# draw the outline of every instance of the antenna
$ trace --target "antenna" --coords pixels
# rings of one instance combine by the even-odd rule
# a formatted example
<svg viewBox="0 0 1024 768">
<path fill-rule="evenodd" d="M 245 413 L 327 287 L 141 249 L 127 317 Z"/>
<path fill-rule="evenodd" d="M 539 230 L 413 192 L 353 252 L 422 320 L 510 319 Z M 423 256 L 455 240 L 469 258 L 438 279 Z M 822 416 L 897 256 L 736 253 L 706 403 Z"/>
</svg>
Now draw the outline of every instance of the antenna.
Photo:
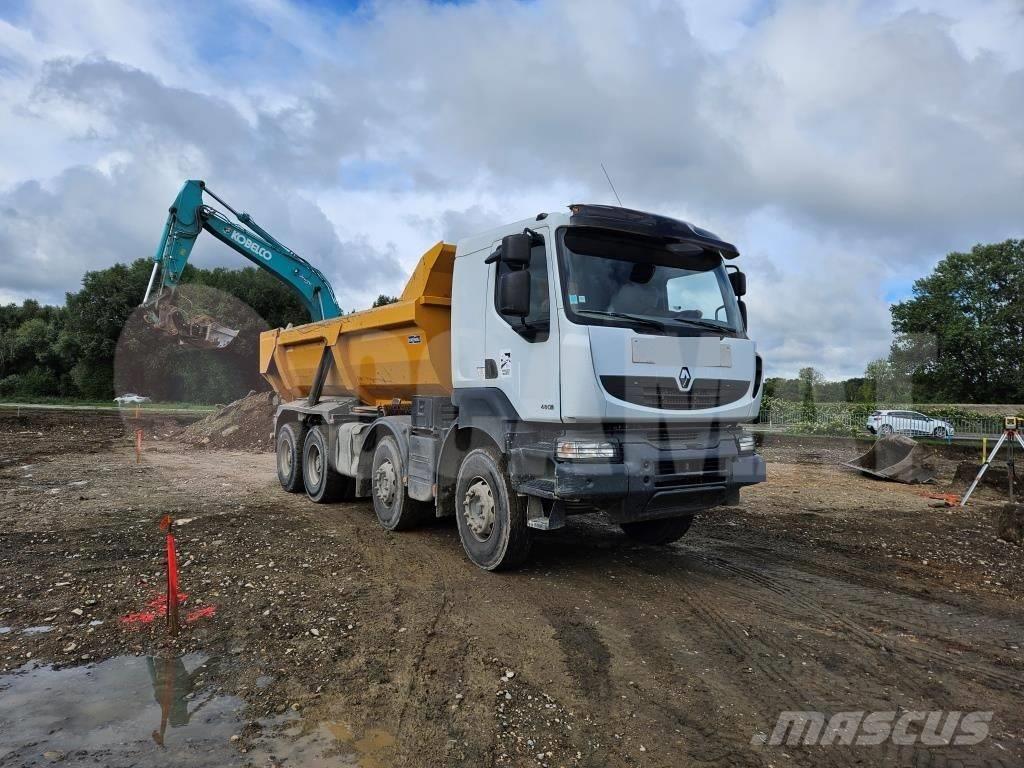
<svg viewBox="0 0 1024 768">
<path fill-rule="evenodd" d="M 622 207 L 622 203 L 611 179 L 602 161 L 600 165 L 615 197 L 620 207 Z"/>
</svg>

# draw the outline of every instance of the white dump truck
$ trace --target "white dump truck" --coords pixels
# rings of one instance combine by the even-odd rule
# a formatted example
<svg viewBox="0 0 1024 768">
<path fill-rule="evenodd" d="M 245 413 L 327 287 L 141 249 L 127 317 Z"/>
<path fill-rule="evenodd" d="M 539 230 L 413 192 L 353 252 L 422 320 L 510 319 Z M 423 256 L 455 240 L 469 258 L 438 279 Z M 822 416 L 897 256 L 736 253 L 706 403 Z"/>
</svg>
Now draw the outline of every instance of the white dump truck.
<svg viewBox="0 0 1024 768">
<path fill-rule="evenodd" d="M 409 529 L 426 516 L 454 516 L 467 555 L 488 571 L 511 567 L 525 560 L 533 532 L 561 528 L 570 514 L 601 512 L 633 538 L 656 545 L 676 540 L 687 531 L 696 513 L 738 502 L 740 488 L 765 480 L 765 464 L 739 425 L 756 419 L 761 399 L 762 361 L 746 331 L 745 276 L 731 264 L 739 251 L 712 233 L 682 221 L 619 207 L 574 204 L 567 212 L 544 213 L 460 241 L 456 246 L 439 243 L 423 256 L 398 303 L 296 327 L 265 332 L 261 340 L 261 370 L 282 398 L 275 425 L 279 479 L 287 491 L 304 491 L 316 502 L 370 497 L 380 523 L 389 530 Z"/>
</svg>

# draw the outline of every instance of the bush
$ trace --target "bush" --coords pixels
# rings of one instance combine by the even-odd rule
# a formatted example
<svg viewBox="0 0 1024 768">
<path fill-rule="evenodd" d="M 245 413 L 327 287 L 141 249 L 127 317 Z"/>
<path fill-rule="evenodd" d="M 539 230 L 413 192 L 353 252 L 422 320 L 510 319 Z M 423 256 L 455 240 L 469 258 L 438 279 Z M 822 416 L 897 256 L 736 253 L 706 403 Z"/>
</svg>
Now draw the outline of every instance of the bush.
<svg viewBox="0 0 1024 768">
<path fill-rule="evenodd" d="M 861 430 L 855 427 L 851 427 L 841 420 L 826 420 L 828 421 L 804 422 L 799 422 L 786 427 L 786 433 L 791 434 L 852 437 L 862 436 Z"/>
</svg>

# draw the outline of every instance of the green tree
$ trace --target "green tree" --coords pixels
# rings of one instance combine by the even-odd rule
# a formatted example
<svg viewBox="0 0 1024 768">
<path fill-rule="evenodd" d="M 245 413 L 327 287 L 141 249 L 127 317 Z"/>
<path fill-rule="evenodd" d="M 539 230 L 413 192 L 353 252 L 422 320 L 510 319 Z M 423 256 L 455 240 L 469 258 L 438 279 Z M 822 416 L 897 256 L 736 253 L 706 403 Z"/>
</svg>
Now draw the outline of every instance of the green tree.
<svg viewBox="0 0 1024 768">
<path fill-rule="evenodd" d="M 798 377 L 800 382 L 801 412 L 801 419 L 806 422 L 814 422 L 816 418 L 816 405 L 815 388 L 820 386 L 824 380 L 822 375 L 812 367 L 805 367 L 800 369 Z"/>
<path fill-rule="evenodd" d="M 372 304 L 373 308 L 395 303 L 399 301 L 399 297 L 383 294 L 379 294 Z"/>
<path fill-rule="evenodd" d="M 893 330 L 899 334 L 890 359 L 896 364 L 915 363 L 912 374 L 915 400 L 937 402 L 1024 402 L 1024 377 L 1020 375 L 1024 346 L 1024 240 L 1008 240 L 1001 243 L 976 246 L 966 253 L 952 252 L 942 259 L 931 274 L 915 282 L 912 298 L 892 306 Z M 934 343 L 934 354 L 924 355 L 922 348 Z"/>
</svg>

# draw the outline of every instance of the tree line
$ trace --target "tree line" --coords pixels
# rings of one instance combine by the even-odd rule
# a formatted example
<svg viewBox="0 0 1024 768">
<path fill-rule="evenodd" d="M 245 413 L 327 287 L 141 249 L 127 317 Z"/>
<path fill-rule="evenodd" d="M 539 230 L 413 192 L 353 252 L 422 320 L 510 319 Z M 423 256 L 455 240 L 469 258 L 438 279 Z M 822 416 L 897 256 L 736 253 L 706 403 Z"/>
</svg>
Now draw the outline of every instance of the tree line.
<svg viewBox="0 0 1024 768">
<path fill-rule="evenodd" d="M 187 266 L 182 279 L 182 294 L 241 332 L 226 350 L 202 351 L 181 347 L 139 321 L 137 308 L 149 278 L 153 261 L 141 259 L 84 274 L 81 289 L 67 294 L 64 306 L 44 306 L 32 300 L 0 307 L 0 398 L 30 399 L 44 397 L 107 399 L 130 389 L 163 401 L 220 402 L 265 386 L 258 372 L 258 333 L 264 329 L 308 322 L 308 315 L 291 290 L 265 272 L 252 267 L 205 269 Z M 764 387 L 765 395 L 795 402 L 912 403 L 1024 403 L 1024 240 L 1009 240 L 948 254 L 929 275 L 914 282 L 912 297 L 891 307 L 894 341 L 887 357 L 867 363 L 863 376 L 828 382 L 814 368 L 803 368 L 797 378 L 767 378 Z M 397 297 L 380 294 L 372 306 L 394 303 Z"/>
<path fill-rule="evenodd" d="M 158 400 L 197 402 L 223 402 L 264 386 L 257 369 L 259 331 L 309 321 L 308 314 L 291 290 L 265 272 L 252 267 L 240 269 L 204 269 L 187 266 L 182 277 L 182 302 L 206 301 L 202 309 L 240 331 L 235 341 L 224 350 L 208 351 L 186 348 L 141 322 L 138 306 L 147 286 L 153 261 L 143 259 L 85 273 L 80 290 L 68 293 L 63 307 L 44 306 L 32 300 L 0 307 L 0 398 L 29 400 L 44 397 L 105 400 L 130 389 Z"/>
</svg>

